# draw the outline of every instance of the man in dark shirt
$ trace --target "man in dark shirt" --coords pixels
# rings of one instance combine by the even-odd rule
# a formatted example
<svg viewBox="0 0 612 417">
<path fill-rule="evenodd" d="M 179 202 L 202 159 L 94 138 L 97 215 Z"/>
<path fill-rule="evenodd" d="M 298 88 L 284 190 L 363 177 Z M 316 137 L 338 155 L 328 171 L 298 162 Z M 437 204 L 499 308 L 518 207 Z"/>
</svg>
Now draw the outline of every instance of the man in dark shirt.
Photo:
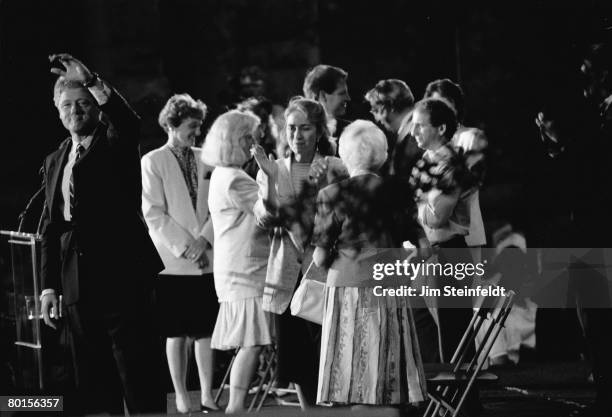
<svg viewBox="0 0 612 417">
<path fill-rule="evenodd" d="M 377 123 L 381 124 L 386 130 L 388 142 L 388 159 L 380 170 L 383 176 L 395 175 L 404 179 L 410 178 L 413 167 L 423 154 L 422 150 L 418 147 L 415 140 L 410 134 L 410 124 L 414 102 L 414 97 L 408 85 L 403 81 L 396 79 L 380 80 L 371 90 L 366 93 L 365 98 L 370 104 L 372 114 Z"/>
</svg>

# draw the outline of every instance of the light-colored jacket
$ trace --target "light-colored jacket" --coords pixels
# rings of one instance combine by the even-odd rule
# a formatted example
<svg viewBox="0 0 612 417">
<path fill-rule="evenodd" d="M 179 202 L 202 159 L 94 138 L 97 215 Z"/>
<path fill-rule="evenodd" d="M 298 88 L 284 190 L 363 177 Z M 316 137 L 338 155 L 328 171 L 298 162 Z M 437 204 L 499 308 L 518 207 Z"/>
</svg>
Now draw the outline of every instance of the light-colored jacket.
<svg viewBox="0 0 612 417">
<path fill-rule="evenodd" d="M 202 270 L 195 263 L 181 256 L 190 244 L 201 235 L 212 244 L 213 240 L 213 230 L 208 207 L 209 179 L 213 168 L 206 165 L 200 159 L 201 149 L 192 148 L 197 166 L 198 174 L 198 192 L 196 210 L 194 209 L 180 165 L 167 144 L 146 154 L 141 160 L 142 178 L 142 208 L 144 217 L 149 229 L 149 233 L 164 264 L 163 274 L 178 275 L 199 275 L 212 272 L 212 264 Z M 207 255 L 212 263 L 212 251 L 207 251 Z"/>
<path fill-rule="evenodd" d="M 310 265 L 314 248 L 309 241 L 311 230 L 304 230 L 297 225 L 289 228 L 274 226 L 275 215 L 267 209 L 263 199 L 267 194 L 267 176 L 260 170 L 257 176 L 257 182 L 259 186 L 259 197 L 254 208 L 254 213 L 258 224 L 262 227 L 274 230 L 272 240 L 269 257 L 263 297 L 263 309 L 281 315 L 289 305 L 295 288 L 300 271 L 304 273 Z M 291 178 L 291 157 L 286 157 L 275 161 L 277 165 L 278 173 L 276 188 L 279 206 L 291 204 L 297 197 Z M 328 183 L 336 180 L 338 174 L 349 176 L 340 158 L 328 157 Z M 314 279 L 325 280 L 325 275 L 319 277 L 308 277 Z M 313 162 L 324 157 L 316 154 Z M 312 216 L 313 226 L 315 212 L 313 210 Z"/>
<path fill-rule="evenodd" d="M 486 236 L 483 219 L 479 202 L 479 190 L 476 190 L 467 196 L 467 202 L 470 212 L 470 223 L 468 235 L 465 238 L 467 246 L 482 246 L 486 245 Z M 471 151 L 482 152 L 487 145 L 487 141 L 485 135 L 480 129 L 472 128 L 467 128 L 462 126 L 457 131 L 452 140 L 454 146 L 464 149 L 464 151 Z"/>
<path fill-rule="evenodd" d="M 253 208 L 258 198 L 258 187 L 256 182 L 241 169 L 230 167 L 216 167 L 211 178 L 208 201 L 214 230 L 214 264 L 215 286 L 219 302 L 235 301 L 262 295 L 266 273 L 266 268 L 270 247 L 268 231 L 256 225 Z"/>
</svg>

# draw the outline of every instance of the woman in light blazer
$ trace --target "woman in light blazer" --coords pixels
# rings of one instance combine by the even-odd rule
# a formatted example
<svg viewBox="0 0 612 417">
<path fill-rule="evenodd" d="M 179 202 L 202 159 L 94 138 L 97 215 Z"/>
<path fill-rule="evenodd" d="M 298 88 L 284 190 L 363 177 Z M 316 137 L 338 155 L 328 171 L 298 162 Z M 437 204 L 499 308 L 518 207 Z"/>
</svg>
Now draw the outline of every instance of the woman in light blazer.
<svg viewBox="0 0 612 417">
<path fill-rule="evenodd" d="M 255 368 L 261 347 L 272 343 L 272 333 L 268 316 L 262 308 L 262 296 L 270 247 L 267 231 L 257 226 L 253 212 L 258 193 L 257 183 L 242 169 L 251 157 L 250 152 L 259 132 L 259 120 L 253 113 L 234 110 L 223 114 L 216 119 L 206 137 L 202 155 L 205 162 L 215 167 L 210 183 L 209 204 L 215 235 L 214 258 L 215 285 L 220 307 L 211 342 L 213 349 L 228 350 L 239 348 L 230 373 L 230 393 L 226 413 L 236 413 L 244 410 L 244 402 Z"/>
<path fill-rule="evenodd" d="M 176 394 L 176 405 L 178 413 L 188 413 L 191 406 L 186 384 L 189 342 L 191 338 L 195 339 L 194 348 L 201 388 L 201 411 L 218 410 L 212 395 L 213 355 L 210 345 L 212 332 L 218 310 L 212 272 L 212 254 L 213 230 L 208 208 L 208 191 L 212 168 L 201 162 L 201 149 L 193 147 L 206 113 L 206 105 L 185 94 L 172 96 L 159 115 L 159 123 L 168 135 L 167 143 L 142 157 L 142 209 L 152 239 L 166 267 L 159 276 L 157 296 L 162 330 L 166 338 L 166 351 L 170 373 Z"/>
<path fill-rule="evenodd" d="M 264 310 L 278 314 L 278 356 L 277 379 L 282 383 L 294 382 L 303 407 L 315 404 L 319 350 L 320 326 L 289 314 L 288 307 L 295 289 L 312 260 L 313 248 L 310 243 L 315 213 L 315 200 L 318 189 L 332 179 L 334 173 L 344 176 L 348 174 L 339 158 L 334 157 L 335 148 L 329 138 L 325 111 L 321 104 L 313 100 L 297 97 L 290 102 L 285 112 L 286 136 L 291 151 L 287 157 L 273 161 L 268 160 L 262 147 L 256 147 L 255 157 L 261 168 L 257 176 L 259 187 L 259 197 L 254 210 L 258 222 L 261 226 L 274 231 L 264 291 L 263 304 Z M 279 225 L 278 209 L 295 203 L 298 199 L 305 209 L 299 219 L 283 219 Z M 315 175 L 317 170 L 325 175 Z"/>
</svg>

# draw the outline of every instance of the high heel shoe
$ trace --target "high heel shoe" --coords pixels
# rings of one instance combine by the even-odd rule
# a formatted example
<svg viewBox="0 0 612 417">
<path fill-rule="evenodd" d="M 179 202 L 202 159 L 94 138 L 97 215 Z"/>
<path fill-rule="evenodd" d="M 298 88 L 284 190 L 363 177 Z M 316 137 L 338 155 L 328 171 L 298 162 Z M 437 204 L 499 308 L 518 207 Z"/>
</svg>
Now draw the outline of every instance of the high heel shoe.
<svg viewBox="0 0 612 417">
<path fill-rule="evenodd" d="M 201 404 L 200 406 L 200 410 L 201 412 L 206 414 L 212 412 L 218 412 L 222 411 L 218 408 L 212 408 Z"/>
</svg>

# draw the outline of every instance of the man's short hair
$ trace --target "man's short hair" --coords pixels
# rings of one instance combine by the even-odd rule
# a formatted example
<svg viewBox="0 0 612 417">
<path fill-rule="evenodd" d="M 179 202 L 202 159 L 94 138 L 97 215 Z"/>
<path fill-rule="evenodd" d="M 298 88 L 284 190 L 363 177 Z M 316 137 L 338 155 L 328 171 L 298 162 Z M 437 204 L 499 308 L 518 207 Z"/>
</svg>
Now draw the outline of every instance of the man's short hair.
<svg viewBox="0 0 612 417">
<path fill-rule="evenodd" d="M 451 140 L 457 129 L 457 116 L 455 111 L 447 101 L 443 99 L 431 98 L 426 98 L 416 103 L 414 110 L 415 112 L 419 111 L 429 114 L 431 126 L 438 127 L 444 124 L 446 128 L 444 135 L 447 140 Z"/>
<path fill-rule="evenodd" d="M 385 134 L 373 122 L 365 120 L 356 120 L 350 124 L 344 129 L 339 141 L 339 153 L 340 157 L 349 170 L 377 170 L 383 165 L 387 158 L 387 140 Z"/>
<path fill-rule="evenodd" d="M 246 154 L 241 145 L 240 141 L 247 135 L 254 135 L 259 125 L 260 121 L 258 117 L 253 113 L 248 111 L 231 110 L 221 115 L 215 120 L 208 133 L 205 139 L 202 151 L 202 158 L 205 163 L 212 166 L 219 166 L 226 167 L 230 166 L 239 167 L 249 160 L 250 156 Z"/>
<path fill-rule="evenodd" d="M 463 90 L 458 84 L 447 78 L 432 81 L 427 86 L 425 91 L 424 98 L 429 98 L 436 92 L 442 97 L 451 102 L 457 114 L 458 121 L 462 121 L 464 116 L 465 106 L 465 102 Z"/>
<path fill-rule="evenodd" d="M 399 113 L 413 106 L 414 104 L 414 96 L 407 84 L 403 81 L 398 79 L 384 79 L 386 80 L 381 80 L 370 90 L 366 93 L 365 98 L 369 103 L 372 108 L 380 106 L 386 109 Z"/>
<path fill-rule="evenodd" d="M 169 99 L 159 115 L 158 120 L 159 125 L 168 133 L 169 127 L 177 128 L 185 119 L 190 118 L 204 120 L 207 113 L 207 107 L 201 100 L 195 100 L 188 94 L 176 94 Z"/>
<path fill-rule="evenodd" d="M 94 105 L 98 106 L 97 102 L 86 87 L 84 87 L 82 83 L 74 80 L 69 80 L 65 78 L 60 76 L 56 81 L 54 86 L 53 93 L 53 98 L 55 106 L 59 109 L 59 102 L 61 94 L 66 90 L 71 89 L 80 89 L 85 91 L 89 94 Z"/>
<path fill-rule="evenodd" d="M 303 86 L 303 91 L 306 98 L 314 100 L 317 100 L 320 92 L 322 91 L 328 94 L 334 93 L 339 83 L 346 80 L 348 76 L 347 72 L 340 68 L 328 65 L 321 65 L 314 66 L 306 75 Z"/>
</svg>

